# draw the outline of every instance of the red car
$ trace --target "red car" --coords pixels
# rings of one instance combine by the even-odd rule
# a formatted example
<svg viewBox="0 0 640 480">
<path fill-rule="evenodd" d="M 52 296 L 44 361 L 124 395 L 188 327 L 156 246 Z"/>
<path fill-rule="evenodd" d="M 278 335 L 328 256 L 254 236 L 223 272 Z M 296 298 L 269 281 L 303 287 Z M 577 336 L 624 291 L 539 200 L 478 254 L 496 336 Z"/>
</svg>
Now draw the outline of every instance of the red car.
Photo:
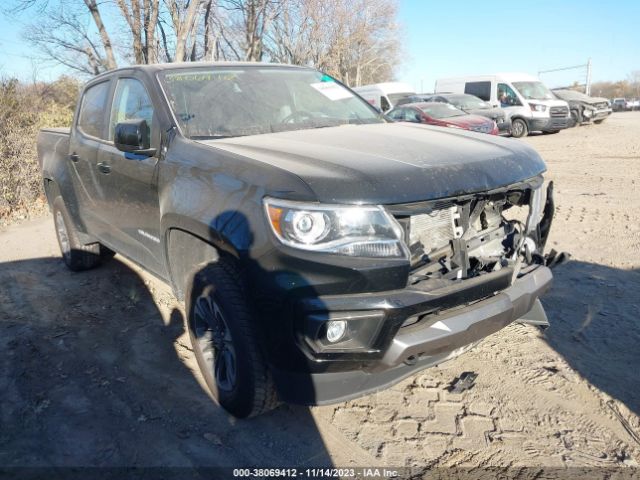
<svg viewBox="0 0 640 480">
<path fill-rule="evenodd" d="M 495 122 L 485 117 L 466 113 L 451 104 L 436 102 L 419 102 L 400 106 L 390 111 L 387 115 L 397 121 L 404 121 L 464 129 L 482 133 L 497 135 L 499 131 Z"/>
</svg>

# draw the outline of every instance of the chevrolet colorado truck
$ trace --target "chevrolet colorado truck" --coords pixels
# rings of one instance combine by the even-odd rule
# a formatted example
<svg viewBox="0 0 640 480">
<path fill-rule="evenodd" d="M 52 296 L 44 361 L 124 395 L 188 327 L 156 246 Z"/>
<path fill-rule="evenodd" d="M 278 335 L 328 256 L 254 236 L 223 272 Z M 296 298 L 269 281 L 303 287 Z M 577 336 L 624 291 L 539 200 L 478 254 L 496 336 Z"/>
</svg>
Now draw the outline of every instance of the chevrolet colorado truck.
<svg viewBox="0 0 640 480">
<path fill-rule="evenodd" d="M 186 306 L 186 323 L 197 362 L 216 402 L 237 417 L 247 417 L 269 410 L 282 401 L 310 405 L 341 401 L 385 388 L 425 368 L 442 363 L 514 321 L 544 324 L 547 318 L 538 298 L 553 280 L 543 252 L 553 215 L 552 183 L 544 183 L 545 164 L 537 153 L 519 140 L 419 124 L 394 123 L 333 77 L 309 68 L 253 63 L 187 63 L 126 67 L 96 76 L 83 89 L 70 130 L 43 129 L 38 136 L 38 156 L 63 260 L 72 271 L 93 268 L 117 252 L 168 283 Z"/>
</svg>

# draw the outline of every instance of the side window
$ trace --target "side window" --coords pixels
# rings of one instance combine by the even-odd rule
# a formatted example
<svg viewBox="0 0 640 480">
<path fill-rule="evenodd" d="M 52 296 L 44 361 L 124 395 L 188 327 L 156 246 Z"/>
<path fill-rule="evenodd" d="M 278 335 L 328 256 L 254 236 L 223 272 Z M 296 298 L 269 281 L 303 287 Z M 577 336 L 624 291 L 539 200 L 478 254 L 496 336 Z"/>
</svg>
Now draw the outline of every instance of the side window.
<svg viewBox="0 0 640 480">
<path fill-rule="evenodd" d="M 467 82 L 465 85 L 465 89 L 464 93 L 474 95 L 480 98 L 485 101 L 490 101 L 491 91 L 491 82 L 487 81 L 482 81 L 478 82 Z"/>
<path fill-rule="evenodd" d="M 128 78 L 118 79 L 111 110 L 108 139 L 112 141 L 114 137 L 115 128 L 116 124 L 125 120 L 136 119 L 144 119 L 151 132 L 153 117 L 153 106 L 150 98 L 143 84 L 139 80 Z"/>
<path fill-rule="evenodd" d="M 104 138 L 105 114 L 106 104 L 109 92 L 109 82 L 103 82 L 88 88 L 83 95 L 79 114 L 77 124 L 78 129 L 83 133 L 87 135 L 99 138 Z"/>
<path fill-rule="evenodd" d="M 385 96 L 381 96 L 380 98 L 380 102 L 381 110 L 384 112 L 390 109 L 390 105 L 386 97 Z"/>
<path fill-rule="evenodd" d="M 501 107 L 516 106 L 520 106 L 521 103 L 516 94 L 513 90 L 509 85 L 502 83 L 497 84 L 497 97 Z"/>
</svg>

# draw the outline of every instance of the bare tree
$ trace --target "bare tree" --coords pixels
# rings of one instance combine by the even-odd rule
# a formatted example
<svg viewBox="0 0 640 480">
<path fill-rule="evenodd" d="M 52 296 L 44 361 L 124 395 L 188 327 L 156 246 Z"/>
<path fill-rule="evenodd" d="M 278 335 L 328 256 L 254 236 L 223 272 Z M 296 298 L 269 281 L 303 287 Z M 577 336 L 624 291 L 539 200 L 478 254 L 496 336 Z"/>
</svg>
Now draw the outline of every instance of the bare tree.
<svg viewBox="0 0 640 480">
<path fill-rule="evenodd" d="M 157 50 L 156 32 L 159 15 L 159 0 L 115 0 L 121 12 L 122 16 L 126 21 L 131 33 L 133 48 L 133 55 L 136 63 L 141 64 L 155 63 L 158 57 Z"/>
<path fill-rule="evenodd" d="M 104 24 L 101 10 L 95 0 L 62 0 L 51 6 L 48 0 L 18 0 L 12 8 L 3 10 L 9 15 L 19 15 L 29 10 L 34 10 L 38 12 L 38 22 L 30 25 L 25 35 L 26 40 L 41 50 L 44 56 L 77 71 L 94 74 L 110 69 L 116 68 L 117 64 L 112 42 Z M 88 13 L 97 32 L 97 36 L 86 21 Z"/>
<path fill-rule="evenodd" d="M 391 0 L 286 0 L 270 32 L 268 47 L 270 57 L 276 61 L 305 65 L 311 65 L 326 71 L 342 81 L 353 86 L 393 79 L 393 71 L 400 61 L 400 47 L 395 20 L 397 9 L 395 1 Z"/>
<path fill-rule="evenodd" d="M 91 33 L 86 24 L 81 21 L 81 16 L 76 12 L 63 8 L 58 11 L 50 11 L 44 21 L 31 27 L 29 34 L 28 41 L 42 51 L 46 57 L 77 71 L 94 75 L 116 67 L 116 62 L 110 40 L 106 34 L 106 41 L 96 37 Z"/>
<path fill-rule="evenodd" d="M 77 70 L 93 74 L 116 67 L 116 54 L 135 63 L 143 63 L 229 59 L 256 61 L 265 60 L 313 66 L 324 70 L 341 80 L 353 86 L 392 79 L 394 70 L 400 61 L 400 47 L 395 20 L 397 12 L 396 0 L 112 0 L 115 23 L 114 29 L 124 27 L 129 39 L 114 47 L 103 22 L 101 9 L 110 2 L 100 3 L 96 0 L 58 0 L 64 8 L 55 9 L 44 0 L 18 0 L 24 8 L 40 8 L 45 19 L 34 26 L 30 39 L 46 56 Z M 85 22 L 90 13 L 92 26 Z"/>
<path fill-rule="evenodd" d="M 105 65 L 106 69 L 115 69 L 117 66 L 110 38 L 104 25 L 100 11 L 95 0 L 83 0 L 93 19 L 100 36 L 102 42 L 102 46 L 105 52 Z"/>
<path fill-rule="evenodd" d="M 202 0 L 165 0 L 172 22 L 173 30 L 175 37 L 175 53 L 173 57 L 173 61 L 184 61 L 188 59 L 188 48 L 189 40 L 193 41 L 193 37 L 196 25 L 197 16 L 200 12 L 202 4 Z"/>
<path fill-rule="evenodd" d="M 228 20 L 230 21 L 228 28 L 221 29 L 221 33 L 224 37 L 225 42 L 231 51 L 235 53 L 238 59 L 249 61 L 261 61 L 263 58 L 268 31 L 280 11 L 282 0 L 222 0 L 220 4 L 221 8 L 229 12 Z"/>
</svg>

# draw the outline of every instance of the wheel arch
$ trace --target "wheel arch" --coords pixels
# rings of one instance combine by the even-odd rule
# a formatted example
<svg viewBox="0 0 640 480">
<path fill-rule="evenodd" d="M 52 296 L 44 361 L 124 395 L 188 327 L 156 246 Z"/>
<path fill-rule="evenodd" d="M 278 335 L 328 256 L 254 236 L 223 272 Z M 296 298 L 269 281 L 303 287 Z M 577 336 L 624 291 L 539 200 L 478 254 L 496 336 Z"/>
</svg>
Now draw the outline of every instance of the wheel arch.
<svg viewBox="0 0 640 480">
<path fill-rule="evenodd" d="M 527 136 L 531 131 L 531 125 L 529 119 L 519 114 L 516 114 L 510 117 L 511 126 L 510 129 L 511 136 L 512 134 L 513 124 L 516 120 L 520 120 L 524 122 L 527 129 L 527 135 L 523 135 L 523 136 Z"/>
<path fill-rule="evenodd" d="M 206 225 L 183 218 L 172 218 L 164 229 L 165 255 L 168 275 L 173 292 L 179 300 L 185 300 L 185 287 L 190 276 L 197 266 L 206 263 L 216 262 L 221 256 L 232 257 L 239 260 L 240 256 L 235 246 L 220 234 Z"/>
</svg>

